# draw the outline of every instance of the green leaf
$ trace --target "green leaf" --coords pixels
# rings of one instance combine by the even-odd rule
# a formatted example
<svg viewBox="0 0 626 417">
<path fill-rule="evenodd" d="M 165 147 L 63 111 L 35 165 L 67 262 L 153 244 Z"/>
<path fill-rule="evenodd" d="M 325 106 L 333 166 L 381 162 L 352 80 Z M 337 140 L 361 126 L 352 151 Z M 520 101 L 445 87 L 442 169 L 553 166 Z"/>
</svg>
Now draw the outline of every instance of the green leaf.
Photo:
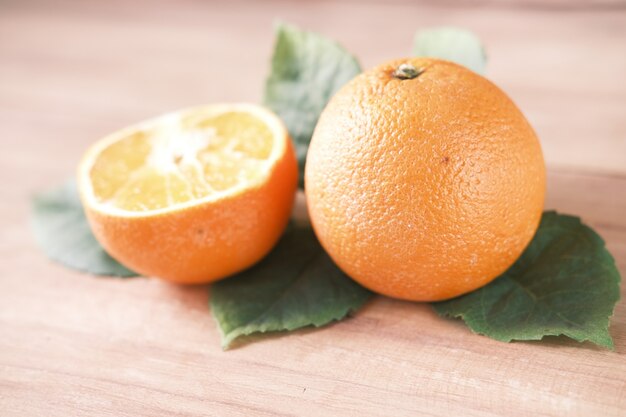
<svg viewBox="0 0 626 417">
<path fill-rule="evenodd" d="M 252 268 L 234 277 L 215 283 L 211 288 L 211 311 L 219 326 L 222 336 L 222 346 L 227 349 L 233 340 L 241 336 L 261 332 L 292 330 L 308 326 L 319 327 L 335 320 L 340 320 L 350 313 L 359 309 L 371 295 L 369 291 L 358 285 L 339 270 L 319 244 L 312 230 L 307 226 L 291 226 L 276 247 L 265 259 Z"/>
<path fill-rule="evenodd" d="M 49 258 L 77 270 L 98 275 L 107 275 L 125 277 L 137 276 L 137 274 L 123 266 L 106 253 L 96 240 L 92 233 L 86 218 L 79 198 L 75 181 L 71 180 L 60 187 L 51 191 L 39 195 L 34 198 L 32 204 L 32 224 L 35 236 L 42 249 Z"/>
<path fill-rule="evenodd" d="M 264 95 L 264 103 L 282 118 L 294 142 L 300 169 L 300 186 L 303 187 L 304 166 L 309 143 L 319 116 L 329 100 L 339 88 L 362 71 L 356 59 L 337 43 L 332 40 L 315 33 L 303 31 L 291 25 L 278 24 L 276 30 L 276 38 L 269 76 L 266 81 Z"/>
<path fill-rule="evenodd" d="M 449 27 L 441 27 L 416 32 L 414 40 L 413 54 L 417 56 L 423 56 L 439 58 L 454 62 L 464 66 L 479 74 L 484 74 L 486 63 L 486 56 L 484 48 L 479 38 L 473 33 L 469 31 L 457 28 Z"/>
<path fill-rule="evenodd" d="M 522 340 L 538 340 L 548 335 L 564 335 L 581 342 L 586 340 L 613 350 L 613 341 L 608 331 L 609 320 L 620 295 L 619 289 L 620 277 L 613 258 L 607 250 L 601 237 L 577 218 L 552 212 L 545 212 L 535 237 L 517 262 L 499 278 L 486 286 L 473 292 L 448 301 L 436 303 L 435 308 L 439 315 L 462 318 L 472 331 L 501 341 Z"/>
</svg>

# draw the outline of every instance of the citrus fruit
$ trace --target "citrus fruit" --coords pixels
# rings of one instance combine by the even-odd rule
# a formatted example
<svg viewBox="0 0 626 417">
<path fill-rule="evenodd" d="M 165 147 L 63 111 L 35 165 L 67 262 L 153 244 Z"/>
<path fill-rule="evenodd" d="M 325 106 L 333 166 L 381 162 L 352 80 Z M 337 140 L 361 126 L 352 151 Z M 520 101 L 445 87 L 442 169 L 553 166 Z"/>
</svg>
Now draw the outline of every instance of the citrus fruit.
<svg viewBox="0 0 626 417">
<path fill-rule="evenodd" d="M 263 257 L 275 244 L 286 226 L 293 204 L 297 183 L 297 162 L 287 131 L 276 115 L 259 106 L 247 104 L 231 104 L 192 108 L 165 115 L 116 132 L 99 141 L 86 152 L 79 166 L 78 179 L 81 199 L 94 234 L 109 254 L 126 266 L 143 275 L 155 276 L 179 283 L 204 283 L 220 279 L 249 267 Z"/>
<path fill-rule="evenodd" d="M 338 91 L 321 114 L 309 148 L 305 171 L 305 187 L 308 208 L 313 226 L 322 245 L 342 270 L 365 287 L 388 296 L 417 301 L 435 301 L 454 297 L 481 287 L 501 274 L 515 262 L 533 237 L 541 217 L 545 191 L 545 166 L 539 142 L 532 128 L 515 104 L 494 84 L 468 69 L 447 61 L 422 58 L 409 58 L 388 62 L 358 76 Z"/>
</svg>

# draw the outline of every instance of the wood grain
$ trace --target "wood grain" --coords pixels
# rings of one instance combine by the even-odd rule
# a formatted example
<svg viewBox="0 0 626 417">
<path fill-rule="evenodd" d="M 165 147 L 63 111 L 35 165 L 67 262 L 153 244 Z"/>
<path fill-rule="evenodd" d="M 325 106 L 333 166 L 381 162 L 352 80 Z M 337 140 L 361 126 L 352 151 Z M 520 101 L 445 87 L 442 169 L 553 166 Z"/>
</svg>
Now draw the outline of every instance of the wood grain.
<svg viewBox="0 0 626 417">
<path fill-rule="evenodd" d="M 626 303 L 618 303 L 611 327 L 617 350 L 613 352 L 555 337 L 542 342 L 505 344 L 472 334 L 461 323 L 437 318 L 429 306 L 378 297 L 353 318 L 317 331 L 309 329 L 285 335 L 253 339 L 226 353 L 220 350 L 218 332 L 207 308 L 208 290 L 203 287 L 181 288 L 147 278 L 125 280 L 87 277 L 48 262 L 35 246 L 28 228 L 28 197 L 72 175 L 76 162 L 87 145 L 109 131 L 162 112 L 207 101 L 258 101 L 272 43 L 271 23 L 276 16 L 335 37 L 359 56 L 366 67 L 408 53 L 415 28 L 443 24 L 462 25 L 478 32 L 488 45 L 490 77 L 515 99 L 540 133 L 550 171 L 547 207 L 579 215 L 604 236 L 623 276 L 626 269 L 626 86 L 622 79 L 626 71 L 626 6 L 623 1 L 563 2 L 422 2 L 397 1 L 245 2 L 237 0 L 221 3 L 184 0 L 86 2 L 1 0 L 0 9 L 0 199 L 0 415 L 4 416 L 254 416 L 274 415 L 575 416 L 622 416 L 626 414 Z"/>
</svg>

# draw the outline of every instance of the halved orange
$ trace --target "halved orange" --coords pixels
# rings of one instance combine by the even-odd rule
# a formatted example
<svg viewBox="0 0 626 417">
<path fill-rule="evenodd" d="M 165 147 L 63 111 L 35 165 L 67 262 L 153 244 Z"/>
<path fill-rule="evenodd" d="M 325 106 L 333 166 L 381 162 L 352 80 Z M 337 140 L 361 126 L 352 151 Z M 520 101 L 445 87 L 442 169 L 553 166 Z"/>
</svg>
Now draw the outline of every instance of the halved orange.
<svg viewBox="0 0 626 417">
<path fill-rule="evenodd" d="M 109 254 L 126 266 L 142 274 L 181 283 L 205 283 L 223 278 L 249 267 L 267 254 L 282 234 L 291 212 L 297 185 L 297 162 L 287 131 L 278 117 L 265 108 L 250 104 L 227 104 L 192 108 L 165 115 L 113 133 L 93 145 L 85 154 L 79 166 L 78 181 L 82 202 L 94 234 Z"/>
</svg>

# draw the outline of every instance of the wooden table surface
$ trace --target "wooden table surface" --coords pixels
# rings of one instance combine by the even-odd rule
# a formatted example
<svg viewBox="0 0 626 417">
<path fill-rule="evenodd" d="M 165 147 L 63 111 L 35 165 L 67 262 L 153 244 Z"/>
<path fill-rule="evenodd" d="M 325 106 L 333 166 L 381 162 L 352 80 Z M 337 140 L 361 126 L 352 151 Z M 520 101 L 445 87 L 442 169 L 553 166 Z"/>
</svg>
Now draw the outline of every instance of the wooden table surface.
<svg viewBox="0 0 626 417">
<path fill-rule="evenodd" d="M 626 6 L 624 1 L 564 1 L 444 2 L 376 1 L 244 2 L 236 0 L 220 3 L 184 0 L 86 2 L 1 0 L 0 5 L 0 301 L 0 416 L 186 416 L 329 415 L 382 416 L 395 415 L 462 416 L 611 416 L 626 415 L 626 301 L 618 303 L 611 327 L 617 350 L 613 352 L 556 337 L 539 342 L 505 344 L 472 334 L 462 323 L 438 318 L 429 306 L 377 297 L 354 317 L 321 330 L 304 330 L 281 336 L 267 337 L 224 353 L 220 348 L 218 330 L 208 311 L 206 287 L 176 287 L 147 277 L 127 280 L 88 277 L 49 262 L 36 247 L 28 225 L 29 197 L 72 176 L 78 159 L 88 144 L 107 133 L 144 118 L 189 105 L 226 101 L 259 101 L 272 47 L 272 22 L 277 17 L 332 36 L 360 57 L 365 67 L 409 53 L 415 28 L 445 24 L 465 26 L 477 32 L 488 45 L 490 77 L 507 91 L 529 117 L 541 137 L 549 169 L 547 207 L 581 216 L 605 238 L 623 276 L 626 272 Z"/>
</svg>

